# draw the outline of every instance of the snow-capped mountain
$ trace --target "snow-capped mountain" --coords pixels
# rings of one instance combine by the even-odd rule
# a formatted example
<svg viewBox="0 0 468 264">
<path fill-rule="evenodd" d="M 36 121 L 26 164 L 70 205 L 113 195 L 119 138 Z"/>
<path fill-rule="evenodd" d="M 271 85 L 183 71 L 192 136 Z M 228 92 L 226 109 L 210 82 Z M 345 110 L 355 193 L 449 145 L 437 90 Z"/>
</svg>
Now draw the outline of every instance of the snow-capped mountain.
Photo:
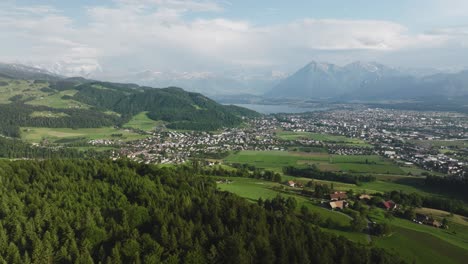
<svg viewBox="0 0 468 264">
<path fill-rule="evenodd" d="M 29 79 L 34 80 L 38 79 L 43 80 L 56 80 L 61 78 L 61 76 L 42 68 L 29 66 L 21 64 L 13 63 L 0 63 L 0 74 L 8 77 L 22 79 Z"/>
<path fill-rule="evenodd" d="M 286 98 L 331 98 L 348 100 L 353 99 L 363 100 L 370 99 L 401 99 L 443 96 L 447 97 L 468 95 L 468 70 L 455 73 L 442 73 L 435 70 L 415 71 L 404 70 L 386 66 L 375 62 L 355 62 L 342 66 L 327 63 L 311 62 L 287 78 L 282 81 L 265 95 L 269 97 Z"/>
<path fill-rule="evenodd" d="M 120 75 L 118 82 L 130 82 L 153 87 L 161 87 L 174 86 L 181 87 L 189 91 L 199 92 L 208 95 L 224 95 L 243 94 L 247 93 L 252 94 L 262 94 L 276 84 L 286 75 L 281 72 L 276 71 L 264 72 L 259 72 L 249 73 L 232 71 L 228 72 L 217 73 L 205 71 L 193 72 L 162 71 L 147 70 L 139 72 L 131 73 L 125 75 Z"/>
</svg>

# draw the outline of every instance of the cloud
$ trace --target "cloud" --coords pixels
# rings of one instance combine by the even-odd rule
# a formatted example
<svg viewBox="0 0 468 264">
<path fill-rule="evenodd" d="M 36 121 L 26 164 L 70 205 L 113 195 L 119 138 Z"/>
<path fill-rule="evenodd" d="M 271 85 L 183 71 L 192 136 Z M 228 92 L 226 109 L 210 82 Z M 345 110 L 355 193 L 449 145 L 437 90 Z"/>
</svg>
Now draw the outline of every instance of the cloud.
<svg viewBox="0 0 468 264">
<path fill-rule="evenodd" d="M 236 66 L 253 67 L 263 67 L 307 60 L 324 53 L 382 52 L 386 53 L 407 49 L 440 47 L 450 38 L 445 34 L 413 34 L 404 26 L 395 22 L 376 20 L 302 19 L 281 24 L 261 26 L 248 21 L 222 18 L 223 11 L 228 4 L 220 2 L 187 0 L 116 0 L 110 5 L 89 6 L 85 10 L 86 21 L 80 23 L 51 6 L 31 6 L 25 7 L 9 6 L 0 11 L 0 30 L 5 33 L 0 38 L 0 60 L 15 60 L 32 61 L 45 65 L 49 64 L 57 71 L 59 66 L 68 67 L 64 71 L 70 74 L 102 69 L 149 68 L 156 70 L 165 70 L 178 69 L 182 71 L 199 70 L 217 70 Z M 207 11 L 217 18 L 202 18 Z"/>
</svg>

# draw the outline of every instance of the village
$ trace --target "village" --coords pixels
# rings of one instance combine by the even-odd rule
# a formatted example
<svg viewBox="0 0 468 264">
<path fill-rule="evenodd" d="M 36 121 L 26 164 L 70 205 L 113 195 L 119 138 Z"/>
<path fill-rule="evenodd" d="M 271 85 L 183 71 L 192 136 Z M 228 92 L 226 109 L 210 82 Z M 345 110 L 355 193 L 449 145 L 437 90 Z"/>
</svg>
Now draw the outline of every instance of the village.
<svg viewBox="0 0 468 264">
<path fill-rule="evenodd" d="M 468 143 L 468 119 L 466 115 L 443 112 L 423 112 L 366 108 L 354 106 L 352 110 L 348 109 L 297 114 L 283 114 L 269 115 L 247 120 L 245 126 L 238 128 L 228 128 L 214 132 L 161 130 L 149 132 L 146 139 L 129 142 L 123 142 L 119 140 L 95 140 L 88 142 L 93 145 L 113 145 L 118 147 L 112 154 L 112 158 L 125 157 L 144 163 L 171 164 L 181 164 L 193 158 L 212 158 L 221 159 L 230 152 L 246 150 L 289 150 L 296 146 L 324 148 L 329 154 L 342 155 L 379 155 L 405 166 L 415 165 L 423 169 L 457 177 L 465 177 L 467 171 Z M 297 133 L 308 132 L 318 134 L 340 136 L 365 142 L 365 144 L 355 144 L 317 138 L 298 137 L 292 140 L 285 140 L 278 136 L 278 131 Z"/>
</svg>

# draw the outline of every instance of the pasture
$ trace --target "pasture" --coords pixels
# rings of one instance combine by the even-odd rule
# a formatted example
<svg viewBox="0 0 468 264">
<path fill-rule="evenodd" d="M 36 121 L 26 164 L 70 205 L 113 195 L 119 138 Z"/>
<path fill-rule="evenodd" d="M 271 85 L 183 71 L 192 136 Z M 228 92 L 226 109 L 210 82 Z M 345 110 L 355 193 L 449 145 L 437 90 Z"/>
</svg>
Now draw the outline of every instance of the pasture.
<svg viewBox="0 0 468 264">
<path fill-rule="evenodd" d="M 440 229 L 425 225 L 417 224 L 408 220 L 398 218 L 386 219 L 383 214 L 383 210 L 379 209 L 373 209 L 370 214 L 370 219 L 377 222 L 386 222 L 392 226 L 393 233 L 391 236 L 382 238 L 375 238 L 375 245 L 393 250 L 403 256 L 411 262 L 414 261 L 417 263 L 463 263 L 468 256 L 468 227 L 451 223 L 449 230 Z"/>
<path fill-rule="evenodd" d="M 35 83 L 31 81 L 21 80 L 13 80 L 0 77 L 1 82 L 7 83 L 7 85 L 0 86 L 0 104 L 6 104 L 11 103 L 10 98 L 17 97 L 23 100 L 30 98 L 33 99 L 49 95 L 48 94 L 40 90 L 40 89 L 49 85 L 45 83 Z"/>
<path fill-rule="evenodd" d="M 26 141 L 33 143 L 38 143 L 45 139 L 54 142 L 58 140 L 69 139 L 84 139 L 88 140 L 99 139 L 112 139 L 128 141 L 145 138 L 146 136 L 135 133 L 127 130 L 110 127 L 96 128 L 82 128 L 78 129 L 66 128 L 53 128 L 31 127 L 21 127 L 21 138 Z"/>
<path fill-rule="evenodd" d="M 64 108 L 74 108 L 89 109 L 90 107 L 83 103 L 70 99 L 64 99 L 63 96 L 73 96 L 78 92 L 75 90 L 66 90 L 63 91 L 36 97 L 35 99 L 27 102 L 27 104 L 34 105 L 41 105 L 53 108 L 63 109 Z"/>
<path fill-rule="evenodd" d="M 288 166 L 299 166 L 316 165 L 320 170 L 327 171 L 340 171 L 352 173 L 364 173 L 387 174 L 404 175 L 405 173 L 399 166 L 376 155 L 358 155 L 352 156 L 330 155 L 323 153 L 297 152 L 276 151 L 242 151 L 230 154 L 223 162 L 230 163 L 236 163 L 253 165 L 257 167 L 281 172 L 283 167 Z"/>
<path fill-rule="evenodd" d="M 287 140 L 295 140 L 304 139 L 315 140 L 330 143 L 349 145 L 356 145 L 366 147 L 371 147 L 373 146 L 358 138 L 351 138 L 343 136 L 337 135 L 324 134 L 308 132 L 302 132 L 284 131 L 280 131 L 276 134 L 280 139 Z"/>
<path fill-rule="evenodd" d="M 123 126 L 123 127 L 127 127 L 131 128 L 138 129 L 145 131 L 149 131 L 154 130 L 155 127 L 163 123 L 162 121 L 156 121 L 151 119 L 147 116 L 147 112 L 141 112 L 133 117 L 130 121 Z"/>
<path fill-rule="evenodd" d="M 301 196 L 290 193 L 284 193 L 278 189 L 274 189 L 273 187 L 278 187 L 283 186 L 278 183 L 271 182 L 258 179 L 234 177 L 227 178 L 232 181 L 232 183 L 226 184 L 218 184 L 218 188 L 224 191 L 227 191 L 236 194 L 253 202 L 256 202 L 259 198 L 266 199 L 270 199 L 280 194 L 285 197 L 294 197 L 298 203 L 297 208 L 298 210 L 304 205 L 312 212 L 319 214 L 323 220 L 330 218 L 339 225 L 334 229 L 330 228 L 321 228 L 326 231 L 334 233 L 338 235 L 341 235 L 351 240 L 364 243 L 367 243 L 366 236 L 364 233 L 360 233 L 348 231 L 343 231 L 350 227 L 351 220 L 350 217 L 340 213 L 329 210 L 320 206 L 316 202 Z M 224 178 L 222 177 L 218 177 L 212 176 L 215 178 Z"/>
</svg>

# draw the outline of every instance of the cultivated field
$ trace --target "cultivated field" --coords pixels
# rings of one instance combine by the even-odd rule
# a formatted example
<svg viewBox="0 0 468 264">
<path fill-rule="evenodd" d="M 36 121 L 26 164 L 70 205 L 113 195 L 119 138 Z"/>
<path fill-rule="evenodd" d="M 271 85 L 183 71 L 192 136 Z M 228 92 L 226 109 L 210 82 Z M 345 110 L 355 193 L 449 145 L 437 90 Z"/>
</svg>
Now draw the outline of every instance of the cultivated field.
<svg viewBox="0 0 468 264">
<path fill-rule="evenodd" d="M 126 141 L 134 140 L 138 139 L 145 138 L 145 136 L 127 130 L 110 127 L 98 128 L 82 128 L 78 129 L 64 128 L 48 128 L 26 127 L 21 127 L 21 138 L 26 141 L 34 143 L 38 143 L 45 139 L 46 139 L 52 142 L 63 139 L 84 139 L 88 140 L 97 139 L 118 139 Z"/>
<path fill-rule="evenodd" d="M 131 128 L 138 129 L 145 131 L 150 131 L 154 129 L 157 126 L 163 123 L 162 121 L 156 121 L 151 119 L 147 116 L 147 112 L 141 112 L 133 117 L 130 121 L 123 126 L 123 127 L 127 127 Z"/>
<path fill-rule="evenodd" d="M 325 153 L 292 152 L 282 151 L 242 151 L 229 155 L 224 161 L 227 163 L 235 163 L 255 165 L 256 167 L 280 171 L 286 166 L 298 166 L 315 165 L 320 169 L 326 171 L 343 171 L 351 173 L 362 173 L 391 174 L 402 175 L 406 174 L 399 166 L 383 159 L 376 155 L 363 155 L 349 156 L 329 155 Z"/>
<path fill-rule="evenodd" d="M 300 132 L 284 131 L 280 131 L 282 132 L 277 132 L 277 136 L 284 140 L 291 140 L 306 139 L 322 141 L 324 142 L 348 145 L 356 145 L 370 147 L 372 146 L 360 139 L 356 138 L 350 138 L 343 136 L 332 135 L 307 132 Z"/>
</svg>

